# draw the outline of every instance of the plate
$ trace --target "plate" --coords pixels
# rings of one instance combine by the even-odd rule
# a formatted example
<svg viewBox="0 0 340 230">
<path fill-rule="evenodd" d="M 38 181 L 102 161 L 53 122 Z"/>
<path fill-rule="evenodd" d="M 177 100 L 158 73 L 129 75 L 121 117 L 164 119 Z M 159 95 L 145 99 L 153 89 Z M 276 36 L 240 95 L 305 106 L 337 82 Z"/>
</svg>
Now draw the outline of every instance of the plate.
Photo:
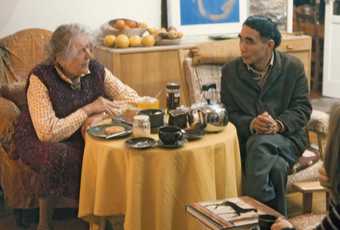
<svg viewBox="0 0 340 230">
<path fill-rule="evenodd" d="M 160 139 L 158 142 L 158 146 L 162 148 L 178 148 L 183 146 L 185 141 L 183 140 L 177 141 L 177 142 L 176 144 L 172 144 L 168 145 L 170 144 L 164 144 Z"/>
<path fill-rule="evenodd" d="M 114 122 L 110 124 L 105 124 L 92 127 L 87 130 L 88 133 L 92 136 L 97 138 L 106 139 L 113 139 L 120 138 L 128 136 L 132 133 L 132 129 L 129 125 L 118 122 Z M 105 133 L 105 129 L 108 128 L 112 127 L 114 126 L 120 127 L 123 129 L 120 131 L 114 132 L 110 134 Z"/>
<path fill-rule="evenodd" d="M 126 141 L 126 145 L 127 143 L 128 147 L 138 149 L 144 149 L 154 147 L 157 145 L 157 141 L 155 139 L 147 137 L 137 137 L 135 138 L 131 138 Z"/>
<path fill-rule="evenodd" d="M 204 135 L 205 134 L 204 129 L 199 126 L 198 126 L 191 129 L 192 128 L 185 129 L 184 138 L 185 138 L 189 141 L 197 140 L 202 138 Z"/>
<path fill-rule="evenodd" d="M 184 136 L 184 138 L 188 140 L 189 141 L 197 140 L 202 138 L 204 135 L 204 133 L 185 133 Z"/>
</svg>

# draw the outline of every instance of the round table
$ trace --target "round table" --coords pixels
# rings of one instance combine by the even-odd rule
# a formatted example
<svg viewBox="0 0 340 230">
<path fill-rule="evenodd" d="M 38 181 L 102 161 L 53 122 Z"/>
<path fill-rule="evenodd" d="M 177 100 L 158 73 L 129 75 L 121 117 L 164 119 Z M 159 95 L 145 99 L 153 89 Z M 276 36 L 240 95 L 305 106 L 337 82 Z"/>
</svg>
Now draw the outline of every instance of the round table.
<svg viewBox="0 0 340 230">
<path fill-rule="evenodd" d="M 128 148 L 125 143 L 126 139 L 112 140 L 100 140 L 87 135 L 83 160 L 80 192 L 79 211 L 78 216 L 90 222 L 93 228 L 98 224 L 102 223 L 104 218 L 119 214 L 125 214 L 124 229 L 129 230 L 153 230 L 160 229 L 164 230 L 197 229 L 202 227 L 185 213 L 185 204 L 201 201 L 221 199 L 240 195 L 241 181 L 241 163 L 236 128 L 230 123 L 221 133 L 206 134 L 202 139 L 186 143 L 183 147 L 175 149 L 152 148 L 141 150 Z"/>
</svg>

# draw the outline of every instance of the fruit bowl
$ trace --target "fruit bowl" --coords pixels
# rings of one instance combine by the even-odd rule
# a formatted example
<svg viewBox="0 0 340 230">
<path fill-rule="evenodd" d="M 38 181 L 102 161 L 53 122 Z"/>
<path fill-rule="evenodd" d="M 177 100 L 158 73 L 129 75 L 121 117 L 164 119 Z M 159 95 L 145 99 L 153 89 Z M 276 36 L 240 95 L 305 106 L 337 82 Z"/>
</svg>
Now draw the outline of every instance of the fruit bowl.
<svg viewBox="0 0 340 230">
<path fill-rule="evenodd" d="M 116 28 L 109 26 L 111 25 L 105 24 L 107 25 L 102 26 L 102 32 L 103 36 L 111 34 L 117 36 L 121 34 L 124 34 L 128 36 L 128 37 L 135 36 L 142 36 L 146 30 L 145 28 L 141 28 L 125 29 L 121 30 L 115 29 Z"/>
<path fill-rule="evenodd" d="M 130 37 L 131 36 L 142 36 L 146 30 L 146 27 L 142 24 L 136 21 L 129 19 L 121 18 L 117 18 L 119 19 L 110 20 L 106 25 L 104 30 L 109 33 L 115 35 L 124 34 Z"/>
</svg>

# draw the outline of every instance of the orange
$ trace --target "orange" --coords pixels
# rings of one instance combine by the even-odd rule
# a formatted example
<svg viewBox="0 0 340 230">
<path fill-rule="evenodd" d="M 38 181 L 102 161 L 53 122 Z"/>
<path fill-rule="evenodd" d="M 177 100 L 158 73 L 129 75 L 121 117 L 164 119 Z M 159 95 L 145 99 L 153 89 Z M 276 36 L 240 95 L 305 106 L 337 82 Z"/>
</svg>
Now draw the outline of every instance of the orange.
<svg viewBox="0 0 340 230">
<path fill-rule="evenodd" d="M 128 48 L 129 46 L 129 40 L 128 36 L 124 34 L 121 34 L 117 36 L 116 39 L 116 47 L 119 48 Z"/>
<path fill-rule="evenodd" d="M 123 30 L 125 26 L 125 21 L 122 19 L 118 19 L 116 22 L 115 20 L 114 27 L 119 30 Z"/>
<path fill-rule="evenodd" d="M 134 28 L 138 27 L 138 26 L 137 22 L 131 20 L 127 20 L 126 23 L 129 27 L 130 28 Z"/>
<path fill-rule="evenodd" d="M 133 47 L 137 47 L 142 45 L 142 38 L 139 36 L 132 36 L 129 38 L 130 46 Z"/>
<path fill-rule="evenodd" d="M 145 46 L 154 46 L 156 41 L 155 40 L 154 36 L 152 35 L 146 35 L 148 36 L 144 36 L 142 39 L 142 45 Z"/>
<path fill-rule="evenodd" d="M 115 35 L 107 35 L 104 37 L 103 44 L 108 47 L 112 47 L 115 43 L 116 37 Z"/>
</svg>

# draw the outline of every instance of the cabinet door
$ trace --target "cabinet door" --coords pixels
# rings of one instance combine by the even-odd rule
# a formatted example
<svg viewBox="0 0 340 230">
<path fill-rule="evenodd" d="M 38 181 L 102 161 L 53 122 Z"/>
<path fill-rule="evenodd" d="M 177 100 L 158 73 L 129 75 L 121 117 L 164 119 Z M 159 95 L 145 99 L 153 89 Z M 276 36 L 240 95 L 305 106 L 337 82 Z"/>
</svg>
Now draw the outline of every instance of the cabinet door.
<svg viewBox="0 0 340 230">
<path fill-rule="evenodd" d="M 333 97 L 340 98 L 340 45 L 339 39 L 340 35 L 340 1 L 339 0 L 335 1 L 329 1 L 326 5 L 325 30 L 325 42 L 324 49 L 325 51 L 324 60 L 323 89 L 323 95 Z"/>
</svg>

